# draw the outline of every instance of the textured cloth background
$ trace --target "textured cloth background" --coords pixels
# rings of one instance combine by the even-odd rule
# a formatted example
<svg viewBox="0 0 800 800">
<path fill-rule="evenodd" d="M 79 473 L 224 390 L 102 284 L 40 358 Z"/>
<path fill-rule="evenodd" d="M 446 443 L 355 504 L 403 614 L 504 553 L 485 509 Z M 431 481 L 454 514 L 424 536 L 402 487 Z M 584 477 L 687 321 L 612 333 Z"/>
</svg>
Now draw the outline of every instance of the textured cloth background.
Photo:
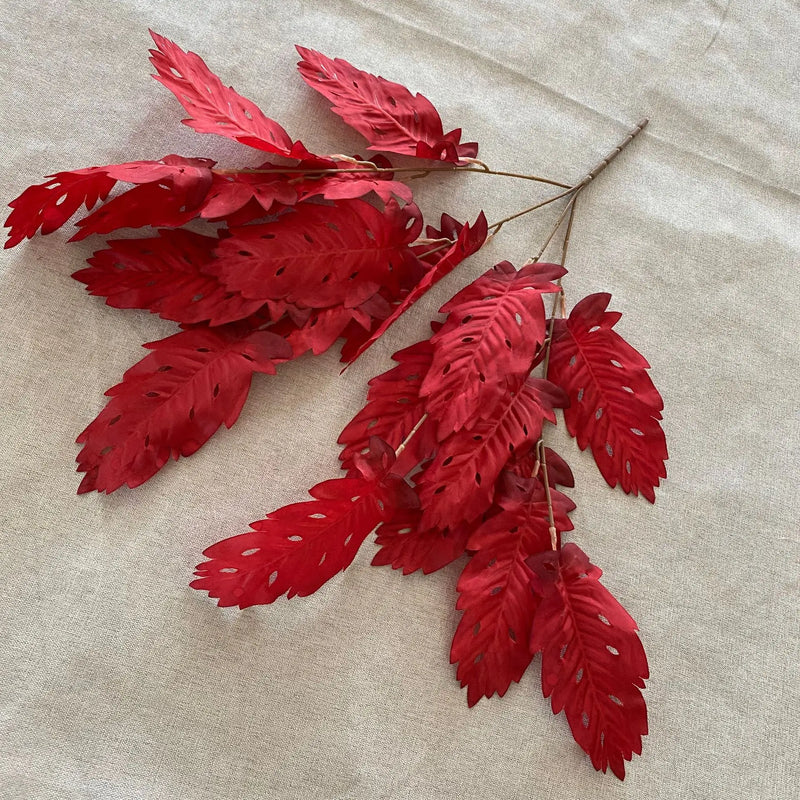
<svg viewBox="0 0 800 800">
<path fill-rule="evenodd" d="M 579 201 L 565 281 L 569 305 L 588 292 L 610 290 L 624 317 L 618 328 L 648 359 L 665 400 L 670 472 L 654 506 L 606 487 L 589 455 L 553 434 L 577 475 L 574 539 L 605 572 L 604 581 L 639 623 L 653 674 L 646 693 L 652 729 L 624 784 L 597 773 L 540 694 L 538 659 L 507 695 L 468 709 L 447 657 L 456 622 L 455 585 L 463 561 L 425 578 L 370 567 L 374 546 L 367 542 L 352 567 L 310 598 L 241 611 L 222 610 L 186 585 L 203 549 L 280 505 L 301 500 L 312 483 L 338 475 L 336 435 L 363 402 L 367 378 L 388 368 L 390 353 L 423 337 L 436 310 L 455 290 L 502 258 L 519 263 L 536 250 L 558 211 L 554 208 L 514 223 L 426 297 L 343 377 L 334 352 L 288 365 L 277 377 L 258 377 L 239 423 L 135 491 L 76 497 L 75 437 L 103 406 L 103 394 L 143 353 L 139 344 L 171 333 L 175 326 L 141 312 L 112 310 L 68 277 L 102 241 L 66 245 L 68 229 L 5 252 L 0 263 L 0 509 L 0 754 L 0 797 L 4 800 L 455 799 L 520 798 L 790 798 L 798 790 L 798 642 L 798 253 L 800 18 L 796 2 L 560 0 L 399 0 L 392 2 L 42 2 L 3 0 L 0 48 L 3 203 L 54 171 L 178 153 L 212 157 L 227 165 L 256 164 L 261 157 L 232 142 L 191 132 L 174 97 L 148 77 L 148 26 L 203 55 L 214 70 L 317 152 L 365 152 L 364 144 L 295 73 L 295 42 L 341 57 L 428 95 L 450 126 L 481 142 L 481 157 L 494 167 L 576 180 L 644 114 L 652 124 Z M 482 207 L 494 221 L 545 196 L 544 187 L 494 177 L 463 175 L 418 182 L 422 210 L 472 219 Z"/>
</svg>

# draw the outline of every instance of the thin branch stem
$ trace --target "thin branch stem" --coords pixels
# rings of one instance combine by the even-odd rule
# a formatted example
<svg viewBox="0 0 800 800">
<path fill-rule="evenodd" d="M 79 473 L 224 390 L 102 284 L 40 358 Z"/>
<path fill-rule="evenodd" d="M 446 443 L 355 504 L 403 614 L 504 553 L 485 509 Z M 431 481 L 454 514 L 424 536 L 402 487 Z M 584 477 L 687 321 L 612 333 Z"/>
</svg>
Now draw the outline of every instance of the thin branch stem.
<svg viewBox="0 0 800 800">
<path fill-rule="evenodd" d="M 505 223 L 518 218 L 564 197 L 570 196 L 570 200 L 555 225 L 537 256 L 526 263 L 533 263 L 539 259 L 549 243 L 558 230 L 566 215 L 570 210 L 580 192 L 610 164 L 641 131 L 648 124 L 648 118 L 643 118 L 635 127 L 628 132 L 623 140 L 591 169 L 584 177 L 565 191 L 496 222 L 489 226 L 490 230 L 495 229 L 492 236 L 496 235 Z M 569 230 L 565 241 L 568 242 Z"/>
<path fill-rule="evenodd" d="M 545 353 L 543 361 L 543 378 L 547 379 L 556 312 L 557 305 L 560 300 L 561 308 L 561 317 L 566 316 L 565 311 L 565 297 L 563 288 L 561 288 L 562 282 L 562 278 L 558 278 L 556 284 L 560 287 L 560 291 L 556 294 L 554 294 L 547 336 L 545 342 Z M 564 240 L 562 247 L 561 258 L 560 262 L 562 266 L 565 264 L 576 206 L 576 202 L 573 202 L 571 208 Z"/>
<path fill-rule="evenodd" d="M 521 211 L 506 217 L 488 226 L 489 230 L 495 229 L 492 236 L 496 235 L 507 222 L 511 221 L 565 197 L 574 193 L 577 190 L 573 187 L 552 197 L 540 202 Z"/>
<path fill-rule="evenodd" d="M 557 551 L 561 548 L 560 533 L 556 527 L 544 443 L 542 438 L 540 442 L 537 460 L 541 467 L 548 511 L 549 532 L 552 550 Z M 547 380 L 555 320 L 556 304 L 560 298 L 562 315 L 563 317 L 565 312 L 564 303 L 564 293 L 560 277 L 556 282 L 561 290 L 554 296 L 547 336 L 544 344 L 545 348 L 542 372 L 543 378 Z M 563 267 L 565 263 L 570 240 L 578 193 L 577 191 L 568 204 L 569 216 L 562 246 L 560 263 Z M 562 221 L 560 218 L 555 229 L 557 230 Z"/>
<path fill-rule="evenodd" d="M 514 178 L 542 183 L 568 189 L 572 188 L 569 184 L 534 175 L 506 171 L 492 170 L 487 166 L 461 167 L 455 166 L 403 167 L 377 167 L 355 166 L 351 168 L 341 168 L 319 169 L 290 167 L 230 169 L 222 168 L 214 168 L 212 172 L 223 175 L 248 174 L 291 174 L 311 176 L 322 176 L 334 174 L 369 173 L 379 174 L 386 173 L 421 173 L 412 177 L 421 177 L 434 172 L 466 172 L 487 174 Z M 354 162 L 365 165 L 372 162 Z"/>
</svg>

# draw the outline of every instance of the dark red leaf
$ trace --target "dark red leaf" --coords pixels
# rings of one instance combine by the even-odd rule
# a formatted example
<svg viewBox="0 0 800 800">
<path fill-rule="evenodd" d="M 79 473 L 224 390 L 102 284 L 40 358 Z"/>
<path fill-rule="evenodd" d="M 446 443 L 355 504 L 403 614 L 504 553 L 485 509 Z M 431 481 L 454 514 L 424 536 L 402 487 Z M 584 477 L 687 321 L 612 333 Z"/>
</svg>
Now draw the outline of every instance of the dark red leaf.
<svg viewBox="0 0 800 800">
<path fill-rule="evenodd" d="M 187 158 L 173 154 L 164 157 L 159 161 L 146 161 L 130 162 L 106 167 L 108 175 L 118 181 L 135 184 L 166 183 L 183 198 L 188 208 L 196 208 L 204 201 L 212 182 L 212 169 L 216 162 L 203 158 Z"/>
<path fill-rule="evenodd" d="M 231 427 L 238 417 L 247 396 L 253 371 L 274 374 L 276 364 L 291 357 L 290 347 L 283 339 L 268 331 L 254 331 L 245 323 L 215 329 L 195 328 L 144 346 L 154 351 L 127 371 L 122 382 L 106 392 L 111 399 L 96 419 L 80 435 L 76 441 L 84 445 L 78 457 L 78 471 L 87 473 L 80 484 L 79 493 L 95 490 L 109 493 L 126 484 L 132 488 L 148 480 L 172 457 L 187 456 L 195 452 L 214 434 L 221 424 Z"/>
<path fill-rule="evenodd" d="M 556 320 L 548 376 L 569 393 L 570 404 L 564 413 L 566 425 L 582 450 L 590 446 L 600 471 L 610 486 L 620 484 L 624 492 L 643 495 L 651 502 L 655 501 L 654 489 L 666 475 L 665 461 L 668 456 L 664 434 L 659 422 L 664 403 L 646 371 L 649 363 L 612 329 L 622 314 L 605 311 L 611 297 L 607 292 L 588 296 L 576 305 L 567 320 Z"/>
<path fill-rule="evenodd" d="M 426 529 L 420 526 L 421 514 L 420 509 L 408 509 L 401 513 L 396 513 L 389 522 L 385 522 L 378 530 L 376 542 L 381 548 L 375 555 L 371 563 L 375 566 L 391 565 L 392 569 L 401 569 L 405 576 L 419 570 L 426 574 L 436 571 L 451 563 L 465 553 L 467 541 L 473 526 L 459 525 L 451 529 Z"/>
<path fill-rule="evenodd" d="M 412 204 L 401 207 L 393 201 L 387 203 L 383 212 L 362 200 L 343 200 L 332 206 L 303 203 L 273 222 L 236 229 L 231 237 L 221 242 L 217 250 L 218 258 L 211 267 L 230 291 L 237 291 L 249 299 L 283 299 L 302 307 L 320 308 L 341 304 L 350 307 L 358 306 L 394 279 L 392 270 L 403 271 L 405 262 L 410 255 L 407 245 L 415 239 L 422 224 L 418 209 Z"/>
<path fill-rule="evenodd" d="M 339 456 L 344 469 L 351 469 L 355 455 L 367 448 L 371 436 L 378 436 L 393 447 L 397 448 L 425 413 L 418 395 L 419 388 L 429 366 L 431 357 L 431 345 L 427 339 L 394 354 L 393 359 L 398 362 L 398 366 L 370 380 L 367 401 L 364 407 L 343 430 L 337 442 L 345 446 Z M 420 430 L 411 440 L 406 449 L 411 455 L 409 460 L 415 463 L 424 457 L 426 449 L 432 446 L 430 436 L 431 426 L 422 426 L 427 430 Z"/>
<path fill-rule="evenodd" d="M 354 171 L 329 174 L 322 172 L 318 174 L 309 173 L 304 176 L 302 181 L 296 184 L 299 199 L 304 200 L 317 195 L 330 200 L 353 199 L 362 197 L 370 192 L 374 192 L 384 202 L 388 202 L 394 196 L 409 204 L 413 200 L 412 191 L 408 185 L 394 180 L 392 172 L 381 172 Z M 356 165 L 347 161 L 317 158 L 300 162 L 296 168 L 317 168 L 321 170 L 337 169 L 344 170 L 365 170 L 364 165 Z M 378 168 L 386 169 L 392 166 L 386 157 L 377 155 L 370 161 Z"/>
<path fill-rule="evenodd" d="M 107 171 L 119 180 L 139 184 L 119 195 L 76 223 L 80 229 L 69 241 L 81 240 L 94 233 L 106 233 L 124 227 L 178 227 L 199 215 L 201 205 L 212 183 L 211 167 L 215 163 L 207 159 L 188 159 L 180 156 L 170 155 L 158 162 L 134 162 L 106 167 Z"/>
<path fill-rule="evenodd" d="M 293 142 L 281 125 L 265 116 L 255 104 L 224 85 L 199 56 L 191 52 L 186 52 L 164 37 L 150 31 L 157 48 L 151 51 L 151 61 L 158 74 L 153 76 L 171 91 L 191 116 L 183 122 L 199 133 L 213 133 L 230 138 L 255 148 L 284 156 L 301 159 L 311 155 L 299 142 Z"/>
<path fill-rule="evenodd" d="M 223 606 L 237 605 L 241 608 L 270 603 L 285 593 L 289 597 L 310 595 L 350 564 L 367 535 L 385 518 L 387 513 L 378 484 L 363 479 L 343 478 L 322 483 L 309 490 L 314 500 L 290 505 L 273 512 L 265 519 L 251 524 L 253 531 L 218 542 L 203 552 L 209 560 L 198 565 L 192 587 L 207 592 Z"/>
<path fill-rule="evenodd" d="M 426 410 L 439 421 L 441 438 L 468 425 L 476 419 L 490 417 L 508 389 L 529 372 L 537 350 L 545 338 L 545 311 L 541 294 L 558 290 L 551 281 L 566 273 L 562 266 L 535 262 L 517 271 L 509 262 L 502 262 L 462 290 L 439 310 L 450 315 L 444 325 L 431 339 L 434 346 L 433 362 L 421 388 L 421 394 L 426 397 Z"/>
<path fill-rule="evenodd" d="M 549 484 L 553 487 L 560 486 L 575 487 L 574 477 L 570 468 L 564 459 L 549 447 L 545 447 L 545 454 Z M 543 479 L 541 464 L 539 464 L 536 449 L 533 448 L 522 456 L 515 459 L 507 465 L 507 469 L 519 476 L 529 478 L 536 472 L 538 478 Z"/>
<path fill-rule="evenodd" d="M 467 224 L 461 226 L 456 240 L 431 267 L 417 284 L 394 310 L 375 330 L 349 360 L 351 364 L 376 341 L 390 326 L 433 286 L 465 259 L 479 250 L 485 241 L 488 231 L 485 214 L 481 211 L 472 228 Z"/>
<path fill-rule="evenodd" d="M 313 50 L 298 46 L 297 49 L 302 59 L 297 66 L 305 82 L 334 103 L 332 110 L 368 140 L 371 150 L 379 150 L 457 163 L 462 158 L 474 157 L 477 153 L 477 143 L 460 143 L 460 129 L 444 134 L 440 116 L 431 103 L 420 94 L 413 95 L 403 86 L 359 70 L 342 59 L 331 59 Z"/>
<path fill-rule="evenodd" d="M 157 237 L 142 239 L 125 239 L 108 241 L 109 248 L 95 253 L 88 261 L 91 266 L 74 273 L 73 277 L 86 284 L 90 294 L 105 297 L 108 305 L 113 307 L 146 309 L 164 318 L 187 324 L 194 324 L 206 321 L 216 325 L 247 318 L 262 306 L 262 301 L 247 300 L 237 293 L 226 290 L 215 276 L 202 271 L 213 259 L 218 239 L 183 230 L 162 230 Z"/>
<path fill-rule="evenodd" d="M 464 611 L 454 637 L 451 652 L 451 663 L 459 662 L 457 677 L 468 690 L 468 703 L 471 707 L 483 697 L 503 696 L 512 681 L 519 681 L 532 658 L 528 644 L 537 601 L 530 584 L 530 571 L 524 562 L 531 555 L 550 548 L 549 521 L 545 492 L 541 482 L 529 480 L 525 485 L 527 491 L 500 498 L 501 512 L 480 525 L 468 539 L 467 548 L 476 552 L 465 568 L 458 583 L 459 599 L 456 607 Z M 557 527 L 568 531 L 572 526 L 566 514 L 574 505 L 560 493 L 555 492 L 554 509 Z"/>
<path fill-rule="evenodd" d="M 497 407 L 491 419 L 481 420 L 470 428 L 462 430 L 446 438 L 439 447 L 432 463 L 427 467 L 420 480 L 420 497 L 423 508 L 423 526 L 441 528 L 476 519 L 490 507 L 495 493 L 495 483 L 503 468 L 517 450 L 535 443 L 540 437 L 544 420 L 556 422 L 553 408 L 565 404 L 566 398 L 556 386 L 542 379 L 528 378 L 517 392 L 507 394 L 503 406 Z"/>
<path fill-rule="evenodd" d="M 646 656 L 636 632 L 636 623 L 599 580 L 602 573 L 575 544 L 569 543 L 559 552 L 537 554 L 528 562 L 534 571 L 533 586 L 541 600 L 534 619 L 530 647 L 532 653 L 542 652 L 542 686 L 545 697 L 551 697 L 553 713 L 564 710 L 575 740 L 590 755 L 594 768 L 605 772 L 609 767 L 618 778 L 624 779 L 624 761 L 641 752 L 641 737 L 648 732 L 646 706 L 640 690 L 649 676 Z"/>
<path fill-rule="evenodd" d="M 311 310 L 309 317 L 303 324 L 290 332 L 286 337 L 291 346 L 296 357 L 310 350 L 315 355 L 321 354 L 331 347 L 355 317 L 362 323 L 370 319 L 356 308 L 349 308 L 342 305 L 337 305 L 326 308 Z"/>
<path fill-rule="evenodd" d="M 213 183 L 203 204 L 200 215 L 208 220 L 231 216 L 245 207 L 249 201 L 255 200 L 264 212 L 274 212 L 277 207 L 293 205 L 298 199 L 296 187 L 292 185 L 286 175 L 267 175 L 240 172 L 229 174 L 214 174 Z"/>
<path fill-rule="evenodd" d="M 94 167 L 85 169 L 57 173 L 44 183 L 30 187 L 8 205 L 13 209 L 4 225 L 10 229 L 4 248 L 11 248 L 26 238 L 30 238 L 39 230 L 44 234 L 49 234 L 60 227 L 83 205 L 90 210 L 98 200 L 104 200 L 117 181 L 109 176 L 106 167 Z"/>
</svg>

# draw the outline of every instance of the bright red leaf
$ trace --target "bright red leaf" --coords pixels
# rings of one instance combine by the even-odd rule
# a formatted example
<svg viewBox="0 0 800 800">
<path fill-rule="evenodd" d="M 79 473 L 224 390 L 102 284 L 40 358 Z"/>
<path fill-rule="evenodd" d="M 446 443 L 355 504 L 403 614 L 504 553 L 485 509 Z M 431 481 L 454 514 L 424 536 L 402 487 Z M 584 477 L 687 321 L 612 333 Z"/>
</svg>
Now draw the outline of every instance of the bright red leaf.
<svg viewBox="0 0 800 800">
<path fill-rule="evenodd" d="M 434 346 L 433 362 L 421 388 L 421 394 L 426 397 L 426 410 L 439 421 L 440 437 L 467 426 L 476 419 L 490 417 L 509 387 L 529 373 L 535 355 L 545 338 L 545 311 L 541 294 L 558 290 L 552 281 L 566 273 L 564 268 L 556 264 L 535 263 L 516 270 L 509 262 L 501 262 L 459 292 L 439 310 L 449 315 L 444 325 L 431 339 Z"/>
<path fill-rule="evenodd" d="M 481 211 L 472 228 L 467 224 L 460 226 L 456 239 L 450 247 L 446 249 L 397 307 L 383 321 L 348 361 L 352 363 L 364 352 L 405 312 L 434 285 L 468 257 L 478 251 L 485 241 L 488 231 L 485 214 Z M 415 253 L 419 259 L 421 253 Z"/>
<path fill-rule="evenodd" d="M 415 239 L 422 224 L 417 207 L 412 204 L 401 207 L 394 201 L 388 202 L 382 212 L 362 200 L 342 200 L 331 206 L 304 202 L 273 222 L 234 229 L 232 236 L 222 241 L 217 250 L 218 259 L 209 267 L 230 291 L 236 291 L 250 299 L 283 299 L 302 307 L 320 308 L 341 304 L 350 307 L 358 306 L 383 287 L 399 280 L 393 271 L 403 272 L 411 255 L 407 245 Z"/>
<path fill-rule="evenodd" d="M 286 337 L 292 348 L 296 357 L 310 350 L 315 355 L 321 354 L 331 347 L 354 319 L 363 326 L 369 326 L 370 318 L 358 308 L 349 308 L 342 305 L 337 305 L 326 308 L 311 310 L 309 317 L 303 324 L 290 332 Z"/>
<path fill-rule="evenodd" d="M 624 761 L 641 752 L 641 737 L 648 732 L 646 707 L 641 691 L 649 674 L 646 656 L 636 632 L 636 623 L 599 580 L 602 573 L 575 544 L 569 543 L 560 551 L 538 554 L 528 561 L 534 571 L 533 586 L 541 600 L 534 619 L 530 644 L 532 654 L 542 651 L 542 686 L 545 697 L 551 697 L 553 713 L 565 711 L 574 739 L 590 755 L 594 768 L 605 772 L 609 767 L 618 778 L 624 779 Z"/>
<path fill-rule="evenodd" d="M 221 424 L 231 427 L 238 417 L 247 396 L 253 371 L 275 374 L 275 364 L 291 357 L 291 349 L 285 340 L 268 331 L 254 331 L 245 323 L 215 329 L 195 328 L 146 345 L 152 352 L 126 372 L 122 382 L 105 392 L 111 398 L 100 414 L 76 439 L 84 446 L 78 457 L 78 471 L 87 473 L 80 484 L 79 493 L 95 490 L 110 493 L 126 483 L 131 489 L 149 479 L 172 457 L 187 456 L 195 452 L 214 434 Z"/>
<path fill-rule="evenodd" d="M 191 52 L 185 52 L 170 40 L 150 30 L 157 49 L 151 51 L 151 61 L 158 74 L 153 76 L 173 93 L 191 117 L 183 122 L 199 133 L 212 133 L 227 137 L 258 149 L 288 157 L 302 159 L 310 155 L 303 145 L 291 139 L 281 125 L 265 116 L 255 104 L 224 85 L 199 56 Z"/>
<path fill-rule="evenodd" d="M 548 381 L 529 377 L 517 392 L 506 394 L 503 405 L 496 407 L 494 415 L 448 437 L 440 445 L 433 461 L 421 476 L 419 493 L 423 508 L 423 526 L 444 528 L 462 521 L 470 522 L 480 516 L 491 505 L 495 492 L 495 483 L 501 471 L 517 450 L 530 446 L 540 438 L 544 421 L 555 422 L 554 407 L 562 406 L 566 401 L 562 391 Z"/>
<path fill-rule="evenodd" d="M 39 230 L 44 234 L 51 233 L 66 223 L 83 204 L 89 210 L 100 200 L 104 200 L 118 180 L 137 185 L 78 222 L 80 229 L 71 239 L 78 240 L 94 232 L 107 232 L 122 227 L 139 227 L 143 225 L 179 225 L 197 215 L 196 211 L 211 186 L 211 168 L 216 163 L 210 160 L 169 155 L 158 161 L 140 161 L 57 173 L 44 183 L 30 187 L 9 204 L 13 209 L 5 224 L 10 230 L 6 248 L 14 246 L 25 238 L 30 238 Z"/>
<path fill-rule="evenodd" d="M 512 681 L 519 681 L 532 658 L 528 645 L 532 623 L 538 602 L 530 586 L 530 572 L 525 562 L 529 556 L 550 548 L 548 508 L 544 488 L 539 481 L 519 482 L 517 492 L 499 498 L 500 512 L 477 527 L 467 542 L 467 548 L 476 552 L 465 568 L 458 582 L 459 599 L 456 607 L 464 611 L 455 634 L 451 650 L 451 663 L 459 662 L 457 676 L 463 686 L 468 686 L 468 703 L 471 707 L 482 698 L 505 694 Z M 555 525 L 564 531 L 573 528 L 566 514 L 575 507 L 565 496 L 553 490 Z"/>
<path fill-rule="evenodd" d="M 364 539 L 388 514 L 379 483 L 361 478 L 342 478 L 317 484 L 309 492 L 315 500 L 289 505 L 271 513 L 266 519 L 251 524 L 253 531 L 221 541 L 204 551 L 209 560 L 198 565 L 192 587 L 209 593 L 222 606 L 237 605 L 241 608 L 270 603 L 285 593 L 289 597 L 310 595 L 351 563 Z"/>
<path fill-rule="evenodd" d="M 146 309 L 164 318 L 187 324 L 209 321 L 214 326 L 246 318 L 262 307 L 262 301 L 247 300 L 237 293 L 226 290 L 215 276 L 202 271 L 213 259 L 218 239 L 183 230 L 161 230 L 157 237 L 142 239 L 124 239 L 108 241 L 109 248 L 97 252 L 87 261 L 91 266 L 74 273 L 73 277 L 86 284 L 90 294 L 105 297 L 108 305 L 117 308 Z"/>
<path fill-rule="evenodd" d="M 203 204 L 199 215 L 206 219 L 215 219 L 229 217 L 242 209 L 252 200 L 258 204 L 264 215 L 268 212 L 274 212 L 284 206 L 292 205 L 298 201 L 297 189 L 290 182 L 290 178 L 284 174 L 272 175 L 265 175 L 254 173 L 237 172 L 229 174 L 214 174 L 213 183 Z"/>
<path fill-rule="evenodd" d="M 477 156 L 477 143 L 460 143 L 461 129 L 444 134 L 440 115 L 428 99 L 419 94 L 413 95 L 403 86 L 357 69 L 342 59 L 331 59 L 311 49 L 297 46 L 301 59 L 297 67 L 305 82 L 334 103 L 332 110 L 368 140 L 371 150 L 379 150 L 451 162 Z"/>
<path fill-rule="evenodd" d="M 610 486 L 620 484 L 624 492 L 643 495 L 651 502 L 655 501 L 654 489 L 666 475 L 665 461 L 668 456 L 664 434 L 659 422 L 664 403 L 646 371 L 649 363 L 612 329 L 621 316 L 618 312 L 605 312 L 611 297 L 607 292 L 587 296 L 575 306 L 567 320 L 556 320 L 548 376 L 566 390 L 571 403 L 564 413 L 567 428 L 582 450 L 590 446 L 600 471 Z"/>
<path fill-rule="evenodd" d="M 93 167 L 85 169 L 57 173 L 44 183 L 30 187 L 9 204 L 13 210 L 4 224 L 10 230 L 4 248 L 13 247 L 26 238 L 30 238 L 39 230 L 44 234 L 49 234 L 60 227 L 83 205 L 89 210 L 100 200 L 104 200 L 117 182 L 109 177 L 105 167 Z"/>
</svg>

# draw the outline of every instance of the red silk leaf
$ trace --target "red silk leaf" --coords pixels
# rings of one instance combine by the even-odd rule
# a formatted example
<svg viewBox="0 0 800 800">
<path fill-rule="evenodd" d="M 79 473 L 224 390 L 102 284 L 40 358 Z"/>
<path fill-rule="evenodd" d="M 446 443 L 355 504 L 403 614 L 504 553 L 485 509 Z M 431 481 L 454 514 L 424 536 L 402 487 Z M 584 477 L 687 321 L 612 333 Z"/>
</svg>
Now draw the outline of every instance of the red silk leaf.
<svg viewBox="0 0 800 800">
<path fill-rule="evenodd" d="M 238 417 L 247 396 L 253 371 L 275 374 L 275 364 L 291 357 L 291 350 L 285 340 L 268 331 L 253 331 L 245 324 L 213 329 L 195 328 L 144 346 L 153 351 L 125 373 L 123 381 L 105 392 L 111 399 L 95 420 L 76 439 L 84 446 L 78 457 L 78 471 L 86 473 L 77 492 L 99 491 L 112 492 L 124 484 L 134 488 L 150 478 L 172 457 L 188 456 L 195 452 L 214 434 L 221 424 L 231 427 Z"/>
<path fill-rule="evenodd" d="M 646 707 L 641 691 L 649 675 L 646 655 L 636 632 L 636 623 L 599 580 L 602 573 L 575 544 L 569 543 L 559 553 L 547 552 L 535 556 L 528 562 L 534 571 L 533 586 L 541 600 L 535 616 L 530 644 L 531 653 L 542 652 L 542 686 L 545 697 L 550 697 L 554 714 L 564 710 L 575 740 L 590 755 L 594 768 L 605 772 L 609 767 L 618 778 L 624 779 L 624 761 L 641 752 L 641 737 L 648 732 Z"/>
<path fill-rule="evenodd" d="M 183 198 L 172 191 L 170 187 L 156 182 L 133 187 L 107 202 L 91 214 L 76 223 L 80 230 L 72 236 L 69 241 L 80 241 L 93 234 L 105 234 L 125 227 L 136 228 L 147 226 L 158 227 L 180 227 L 197 216 L 196 210 L 186 208 Z"/>
<path fill-rule="evenodd" d="M 351 469 L 355 456 L 367 448 L 371 436 L 378 436 L 394 448 L 398 447 L 423 416 L 424 410 L 419 399 L 419 388 L 429 366 L 431 357 L 431 346 L 429 340 L 425 340 L 394 354 L 393 359 L 398 362 L 397 366 L 370 380 L 367 401 L 364 407 L 343 430 L 338 439 L 339 444 L 345 445 L 339 456 L 343 469 Z M 433 445 L 429 435 L 431 428 L 424 424 L 407 445 L 406 452 L 410 452 L 409 460 L 415 463 L 423 458 L 426 450 Z"/>
<path fill-rule="evenodd" d="M 468 703 L 471 707 L 483 697 L 504 696 L 512 681 L 519 681 L 532 658 L 528 644 L 537 601 L 530 584 L 530 571 L 524 562 L 533 554 L 550 548 L 548 508 L 544 488 L 538 481 L 529 480 L 525 485 L 527 491 L 499 499 L 503 510 L 477 527 L 467 542 L 467 549 L 477 551 L 465 568 L 458 582 L 459 599 L 456 607 L 464 612 L 454 636 L 451 651 L 451 663 L 459 662 L 457 676 L 463 686 L 468 686 Z M 573 528 L 566 514 L 574 505 L 563 495 L 554 491 L 556 524 L 566 530 Z"/>
<path fill-rule="evenodd" d="M 289 597 L 310 595 L 349 565 L 366 537 L 386 516 L 387 512 L 378 483 L 360 478 L 342 478 L 321 483 L 309 490 L 313 500 L 290 505 L 273 512 L 265 519 L 251 524 L 253 531 L 218 542 L 203 552 L 209 560 L 198 565 L 195 574 L 199 577 L 190 584 L 193 588 L 208 592 L 210 597 L 218 599 L 218 605 L 246 607 L 271 603 L 285 593 Z"/>
<path fill-rule="evenodd" d="M 8 205 L 13 209 L 4 225 L 10 229 L 4 248 L 13 247 L 26 238 L 31 238 L 39 230 L 46 235 L 61 227 L 83 204 L 89 210 L 100 200 L 104 200 L 116 183 L 115 179 L 109 177 L 105 167 L 94 167 L 85 169 L 57 173 L 44 183 L 30 187 Z"/>
<path fill-rule="evenodd" d="M 488 230 L 485 214 L 481 211 L 472 228 L 467 223 L 460 227 L 456 240 L 431 267 L 403 300 L 379 326 L 349 360 L 350 364 L 364 352 L 404 313 L 421 297 L 442 278 L 448 274 L 465 259 L 479 250 L 485 242 Z"/>
<path fill-rule="evenodd" d="M 218 325 L 248 317 L 261 307 L 262 301 L 247 300 L 237 293 L 226 290 L 217 278 L 202 271 L 213 259 L 218 239 L 183 230 L 161 230 L 156 238 L 109 240 L 107 249 L 96 252 L 88 261 L 91 266 L 74 273 L 73 277 L 86 284 L 89 294 L 105 297 L 108 305 L 117 308 L 146 309 L 164 318 L 186 324 L 194 324 L 206 321 Z"/>
<path fill-rule="evenodd" d="M 624 492 L 643 495 L 651 502 L 655 501 L 654 489 L 666 475 L 665 461 L 668 457 L 664 434 L 659 422 L 664 403 L 646 371 L 650 365 L 640 354 L 612 329 L 621 316 L 618 312 L 605 312 L 611 297 L 609 293 L 598 293 L 586 297 L 575 306 L 567 320 L 556 320 L 548 376 L 569 393 L 570 404 L 564 413 L 566 425 L 582 450 L 590 446 L 599 469 L 610 486 L 620 484 Z"/>
<path fill-rule="evenodd" d="M 289 178 L 285 175 L 267 175 L 239 172 L 231 174 L 214 174 L 212 185 L 200 213 L 203 218 L 214 219 L 231 216 L 242 209 L 253 199 L 264 212 L 274 211 L 275 206 L 290 206 L 298 201 L 297 189 L 289 183 Z"/>
<path fill-rule="evenodd" d="M 227 137 L 258 149 L 292 158 L 306 158 L 310 153 L 298 142 L 294 143 L 281 125 L 265 116 L 255 104 L 223 84 L 198 55 L 184 51 L 170 40 L 150 30 L 157 49 L 151 50 L 151 61 L 157 72 L 153 77 L 173 93 L 190 116 L 183 122 L 199 133 L 212 133 Z"/>
<path fill-rule="evenodd" d="M 481 420 L 471 427 L 451 435 L 442 442 L 432 463 L 427 467 L 420 480 L 420 497 L 423 508 L 423 526 L 444 528 L 462 521 L 470 522 L 489 509 L 495 494 L 495 483 L 503 468 L 517 450 L 534 443 L 540 438 L 544 420 L 555 422 L 554 407 L 562 406 L 567 400 L 562 391 L 548 381 L 529 377 L 516 393 L 507 393 L 504 405 L 496 409 L 491 419 Z"/>
<path fill-rule="evenodd" d="M 381 549 L 376 553 L 371 562 L 373 566 L 389 565 L 394 569 L 400 569 L 405 576 L 419 570 L 426 574 L 432 573 L 451 563 L 465 553 L 467 541 L 474 526 L 458 525 L 451 529 L 426 529 L 421 526 L 421 509 L 407 509 L 400 513 L 396 513 L 389 522 L 385 522 L 378 530 L 376 540 Z"/>
<path fill-rule="evenodd" d="M 297 68 L 305 82 L 334 103 L 332 110 L 368 140 L 371 149 L 457 163 L 462 158 L 475 158 L 478 147 L 476 143 L 460 143 L 461 129 L 444 134 L 440 116 L 428 99 L 419 94 L 413 95 L 403 86 L 357 69 L 342 59 L 331 59 L 311 49 L 296 46 L 301 58 Z"/>
<path fill-rule="evenodd" d="M 407 245 L 414 240 L 422 224 L 417 207 L 412 204 L 401 207 L 394 201 L 388 202 L 382 212 L 362 200 L 343 200 L 332 206 L 304 203 L 275 221 L 236 229 L 231 237 L 222 241 L 217 250 L 218 260 L 210 267 L 230 291 L 237 291 L 249 299 L 284 299 L 301 307 L 319 308 L 341 304 L 350 307 L 358 306 L 392 280 L 392 270 L 402 271 L 410 252 Z"/>
<path fill-rule="evenodd" d="M 545 338 L 545 311 L 541 294 L 558 290 L 551 281 L 566 273 L 562 266 L 535 262 L 517 271 L 509 262 L 502 262 L 459 292 L 439 310 L 449 315 L 444 325 L 431 339 L 434 346 L 433 362 L 421 388 L 421 394 L 426 397 L 426 410 L 439 421 L 442 438 L 450 431 L 457 431 L 477 419 L 490 417 L 510 385 L 529 373 L 537 349 Z"/>
</svg>

